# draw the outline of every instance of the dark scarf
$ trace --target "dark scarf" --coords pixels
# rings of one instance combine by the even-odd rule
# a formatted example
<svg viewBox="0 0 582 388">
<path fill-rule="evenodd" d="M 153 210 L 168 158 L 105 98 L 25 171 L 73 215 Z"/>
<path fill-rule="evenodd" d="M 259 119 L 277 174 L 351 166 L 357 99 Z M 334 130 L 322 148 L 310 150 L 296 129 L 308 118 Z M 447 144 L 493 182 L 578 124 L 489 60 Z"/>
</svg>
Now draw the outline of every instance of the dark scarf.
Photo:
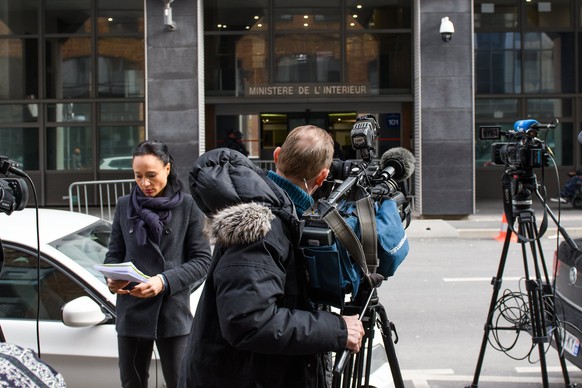
<svg viewBox="0 0 582 388">
<path fill-rule="evenodd" d="M 138 244 L 145 247 L 148 235 L 158 245 L 160 244 L 164 223 L 170 221 L 172 216 L 171 210 L 180 205 L 183 199 L 183 194 L 181 190 L 174 193 L 167 187 L 165 194 L 169 194 L 170 196 L 151 197 L 145 196 L 139 186 L 135 185 L 130 194 L 130 205 L 128 209 L 128 214 L 129 220 L 133 223 Z"/>
</svg>

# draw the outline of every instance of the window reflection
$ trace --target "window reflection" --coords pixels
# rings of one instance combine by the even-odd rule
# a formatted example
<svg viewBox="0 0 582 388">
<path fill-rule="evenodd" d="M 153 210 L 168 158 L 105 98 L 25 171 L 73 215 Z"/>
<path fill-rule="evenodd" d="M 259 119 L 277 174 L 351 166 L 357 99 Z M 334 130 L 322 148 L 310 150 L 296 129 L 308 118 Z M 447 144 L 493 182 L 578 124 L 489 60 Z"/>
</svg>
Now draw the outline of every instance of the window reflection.
<svg viewBox="0 0 582 388">
<path fill-rule="evenodd" d="M 496 93 L 521 93 L 521 57 L 520 53 L 521 45 L 521 37 L 520 33 L 508 32 L 506 33 L 475 33 L 475 44 L 476 56 L 475 60 L 476 86 L 477 93 L 487 94 Z"/>
<path fill-rule="evenodd" d="M 574 46 L 572 33 L 545 33 L 531 32 L 524 35 L 524 52 L 523 56 L 524 90 L 525 93 L 570 92 L 574 92 L 574 85 L 572 81 L 574 78 Z"/>
<path fill-rule="evenodd" d="M 339 35 L 333 34 L 317 35 L 308 37 L 302 34 L 288 34 L 275 37 L 275 51 L 277 56 L 275 59 L 275 66 L 276 70 L 275 77 L 275 82 L 340 82 L 340 63 L 339 58 L 340 54 L 339 39 Z"/>
<path fill-rule="evenodd" d="M 145 139 L 145 130 L 143 126 L 104 126 L 99 128 L 99 139 L 100 161 L 99 159 L 100 169 L 109 169 L 111 158 L 115 158 L 122 157 L 126 158 L 125 160 L 117 159 L 118 163 L 127 163 L 127 157 L 131 158 L 134 149 L 137 144 Z"/>
<path fill-rule="evenodd" d="M 38 33 L 38 11 L 39 7 L 38 0 L 20 0 L 16 1 L 3 1 L 0 10 L 0 35 L 25 34 L 34 34 Z"/>
<path fill-rule="evenodd" d="M 92 68 L 91 59 L 91 42 L 89 38 L 78 38 L 73 37 L 64 39 L 47 39 L 46 68 L 47 96 L 51 98 L 85 98 L 90 97 Z"/>
<path fill-rule="evenodd" d="M 79 126 L 61 126 L 57 127 L 50 127 L 46 129 L 47 135 L 47 170 L 80 170 L 92 168 L 92 153 L 93 149 L 92 146 L 91 131 L 89 127 Z"/>
<path fill-rule="evenodd" d="M 38 128 L 0 128 L 0 155 L 4 155 L 17 162 L 22 170 L 39 170 L 39 159 L 38 161 L 39 149 L 38 140 L 39 132 Z"/>
<path fill-rule="evenodd" d="M 90 0 L 52 0 L 46 2 L 45 21 L 45 29 L 47 33 L 73 34 L 86 33 L 91 33 L 91 23 Z"/>
<path fill-rule="evenodd" d="M 143 97 L 145 94 L 145 80 L 144 67 L 145 63 L 144 48 L 144 40 L 141 38 L 103 38 L 98 40 L 98 89 L 99 97 Z"/>
<path fill-rule="evenodd" d="M 0 99 L 23 99 L 28 96 L 32 98 L 38 95 L 37 77 L 38 57 L 37 49 L 39 44 L 37 39 L 0 39 Z"/>
</svg>

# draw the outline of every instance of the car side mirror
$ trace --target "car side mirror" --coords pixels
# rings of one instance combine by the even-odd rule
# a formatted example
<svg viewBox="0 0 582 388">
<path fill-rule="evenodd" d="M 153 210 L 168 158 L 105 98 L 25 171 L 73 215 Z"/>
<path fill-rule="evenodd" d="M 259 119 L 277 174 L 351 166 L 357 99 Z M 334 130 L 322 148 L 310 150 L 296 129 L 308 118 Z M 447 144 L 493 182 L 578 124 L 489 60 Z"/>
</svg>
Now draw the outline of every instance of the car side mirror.
<svg viewBox="0 0 582 388">
<path fill-rule="evenodd" d="M 82 296 L 65 304 L 62 309 L 61 313 L 61 317 L 64 324 L 70 327 L 87 327 L 97 325 L 109 319 L 109 316 L 103 312 L 100 306 L 88 296 Z"/>
</svg>

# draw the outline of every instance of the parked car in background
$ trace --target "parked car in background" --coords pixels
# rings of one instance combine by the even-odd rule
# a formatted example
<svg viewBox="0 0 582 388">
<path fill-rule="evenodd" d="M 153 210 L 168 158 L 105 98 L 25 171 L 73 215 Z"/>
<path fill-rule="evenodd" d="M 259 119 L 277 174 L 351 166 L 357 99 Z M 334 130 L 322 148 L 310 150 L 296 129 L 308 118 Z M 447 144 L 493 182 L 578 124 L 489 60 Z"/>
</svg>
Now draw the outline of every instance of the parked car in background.
<svg viewBox="0 0 582 388">
<path fill-rule="evenodd" d="M 37 258 L 37 233 L 34 209 L 28 208 L 10 215 L 0 214 L 0 233 L 4 254 L 4 263 L 0 276 L 0 324 L 7 342 L 40 352 L 41 359 L 62 374 L 69 387 L 114 387 L 120 385 L 118 366 L 117 335 L 115 329 L 115 295 L 109 292 L 102 274 L 93 269 L 93 265 L 103 263 L 111 230 L 111 224 L 99 218 L 84 214 L 59 210 L 39 209 L 40 267 Z M 155 354 L 150 369 L 149 387 L 163 387 L 164 383 L 160 364 Z M 202 287 L 192 294 L 191 307 L 194 311 Z M 37 309 L 38 296 L 36 284 L 40 284 L 40 309 Z"/>
<path fill-rule="evenodd" d="M 563 241 L 555 255 L 554 260 L 555 282 L 554 288 L 556 313 L 561 323 L 561 336 L 563 340 L 563 345 L 565 357 L 575 365 L 582 370 L 582 351 L 581 347 L 582 337 L 582 252 L 578 252 L 571 247 L 566 241 Z M 578 247 L 582 248 L 582 239 L 574 240 Z"/>
<path fill-rule="evenodd" d="M 112 157 L 103 159 L 100 164 L 99 169 L 104 170 L 132 170 L 132 160 L 133 160 L 132 156 L 121 156 L 119 157 Z"/>
</svg>

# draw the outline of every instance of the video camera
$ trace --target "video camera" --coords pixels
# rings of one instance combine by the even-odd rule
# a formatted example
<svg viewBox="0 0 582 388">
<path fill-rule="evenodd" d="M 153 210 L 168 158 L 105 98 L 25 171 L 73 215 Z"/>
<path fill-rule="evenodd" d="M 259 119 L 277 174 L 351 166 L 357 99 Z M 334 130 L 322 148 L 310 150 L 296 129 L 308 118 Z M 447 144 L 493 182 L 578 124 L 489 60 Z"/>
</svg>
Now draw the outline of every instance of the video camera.
<svg viewBox="0 0 582 388">
<path fill-rule="evenodd" d="M 313 194 L 317 202 L 302 215 L 305 225 L 300 246 L 307 261 L 312 298 L 317 302 L 342 308 L 345 294 L 356 295 L 362 278 L 371 273 L 378 273 L 383 279 L 393 275 L 396 268 L 407 255 L 408 245 L 403 225 L 404 220 L 410 221 L 411 208 L 407 198 L 406 180 L 414 173 L 415 156 L 404 148 L 393 148 L 384 153 L 379 161 L 372 161 L 379 125 L 372 115 L 357 117 L 351 132 L 352 147 L 360 153 L 362 161 L 333 161 L 326 182 Z"/>
<path fill-rule="evenodd" d="M 29 194 L 28 187 L 25 180 L 21 178 L 0 178 L 0 212 L 3 212 L 9 215 L 14 211 L 19 211 L 24 209 L 27 205 Z M 26 175 L 18 168 L 18 164 L 4 156 L 0 156 L 0 174 L 6 175 L 13 174 L 22 176 Z"/>
<path fill-rule="evenodd" d="M 492 144 L 492 162 L 496 165 L 503 165 L 515 169 L 527 169 L 538 168 L 544 166 L 548 166 L 550 156 L 552 156 L 551 150 L 547 147 L 544 141 L 540 140 L 537 136 L 540 129 L 553 129 L 559 124 L 556 118 L 551 124 L 541 124 L 535 120 L 520 120 L 514 123 L 514 129 L 506 132 L 502 131 L 500 126 L 483 126 L 479 128 L 479 138 L 482 140 L 499 140 L 502 136 L 510 141 L 502 142 L 496 142 Z"/>
</svg>

